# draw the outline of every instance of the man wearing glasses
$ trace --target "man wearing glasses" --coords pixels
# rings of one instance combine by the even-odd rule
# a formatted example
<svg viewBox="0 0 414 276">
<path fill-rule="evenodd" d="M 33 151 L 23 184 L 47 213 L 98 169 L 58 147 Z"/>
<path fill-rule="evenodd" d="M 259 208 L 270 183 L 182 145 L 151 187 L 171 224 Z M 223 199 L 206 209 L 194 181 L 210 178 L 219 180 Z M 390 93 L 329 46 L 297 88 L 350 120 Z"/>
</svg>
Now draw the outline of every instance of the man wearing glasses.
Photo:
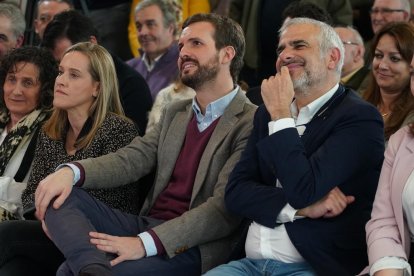
<svg viewBox="0 0 414 276">
<path fill-rule="evenodd" d="M 345 50 L 344 63 L 342 67 L 341 78 L 341 83 L 346 86 L 351 88 L 356 91 L 361 95 L 366 88 L 368 83 L 369 78 L 367 77 L 370 70 L 366 65 L 365 67 L 364 58 L 365 48 L 363 43 L 363 39 L 357 30 L 349 26 L 334 27 L 335 31 L 341 39 L 344 45 Z"/>
<path fill-rule="evenodd" d="M 370 9 L 372 27 L 374 34 L 378 32 L 384 25 L 390 22 L 395 22 L 404 21 L 408 22 L 410 18 L 410 13 L 411 9 L 409 0 L 375 0 L 371 10 Z"/>
<path fill-rule="evenodd" d="M 371 17 L 371 23 L 372 29 L 375 35 L 385 24 L 392 22 L 398 22 L 403 21 L 408 22 L 410 18 L 411 9 L 410 0 L 375 0 L 372 7 L 370 11 Z M 366 52 L 364 57 L 365 63 L 370 66 L 372 62 L 371 44 L 371 40 L 365 43 Z"/>
</svg>

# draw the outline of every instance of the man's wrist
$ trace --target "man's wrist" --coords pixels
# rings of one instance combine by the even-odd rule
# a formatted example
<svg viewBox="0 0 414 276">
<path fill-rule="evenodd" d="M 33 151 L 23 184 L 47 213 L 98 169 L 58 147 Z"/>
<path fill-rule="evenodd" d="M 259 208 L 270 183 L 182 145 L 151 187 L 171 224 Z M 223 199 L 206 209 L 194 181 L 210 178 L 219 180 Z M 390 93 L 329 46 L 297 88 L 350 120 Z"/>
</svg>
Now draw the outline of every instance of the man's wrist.
<svg viewBox="0 0 414 276">
<path fill-rule="evenodd" d="M 141 241 L 143 245 L 143 247 L 145 251 L 145 256 L 147 256 L 148 257 L 157 255 L 157 250 L 154 239 L 153 238 L 148 232 L 143 232 L 139 234 L 138 237 Z"/>
<path fill-rule="evenodd" d="M 272 121 L 276 121 L 281 119 L 290 118 L 291 118 L 291 115 L 289 111 L 285 112 L 276 112 L 272 114 L 271 113 L 271 117 Z"/>
<path fill-rule="evenodd" d="M 71 172 L 72 174 L 72 184 L 74 187 L 79 180 L 80 178 L 80 172 L 79 168 L 75 165 L 70 163 L 66 163 L 58 166 L 55 171 L 61 170 L 65 170 L 64 169 Z"/>
</svg>

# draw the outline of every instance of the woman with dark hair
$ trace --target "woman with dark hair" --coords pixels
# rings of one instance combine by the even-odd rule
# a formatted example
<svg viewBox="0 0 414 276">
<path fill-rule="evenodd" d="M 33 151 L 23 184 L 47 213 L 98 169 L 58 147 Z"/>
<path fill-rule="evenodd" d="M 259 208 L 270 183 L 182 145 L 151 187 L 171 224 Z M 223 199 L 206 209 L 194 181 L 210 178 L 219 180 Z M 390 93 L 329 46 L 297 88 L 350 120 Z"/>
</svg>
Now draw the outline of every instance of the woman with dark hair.
<svg viewBox="0 0 414 276">
<path fill-rule="evenodd" d="M 37 134 L 42 124 L 48 117 L 53 98 L 53 88 L 55 79 L 58 73 L 57 64 L 52 55 L 46 50 L 35 47 L 24 47 L 13 50 L 1 60 L 0 73 L 1 94 L 0 101 L 0 187 L 1 194 L 0 201 L 0 221 L 11 219 L 21 218 L 22 214 L 21 201 L 21 192 L 25 188 L 31 167 Z"/>
<path fill-rule="evenodd" d="M 372 78 L 371 83 L 364 93 L 363 98 L 377 107 L 383 117 L 384 123 L 384 133 L 386 142 L 392 134 L 412 120 L 414 117 L 414 97 L 410 91 L 410 76 L 411 72 L 410 65 L 414 50 L 414 26 L 405 22 L 393 22 L 383 27 L 376 35 L 373 42 L 372 49 L 374 56 L 372 63 Z"/>
<path fill-rule="evenodd" d="M 369 266 L 364 272 L 374 276 L 387 275 L 411 275 L 411 269 L 414 264 L 414 254 L 413 250 L 414 234 L 414 153 L 414 125 L 412 121 L 410 124 L 404 127 L 391 136 L 387 148 L 371 216 L 366 226 Z M 414 75 L 411 75 L 411 92 L 414 96 Z M 411 62 L 411 68 L 414 68 L 414 58 Z"/>
</svg>

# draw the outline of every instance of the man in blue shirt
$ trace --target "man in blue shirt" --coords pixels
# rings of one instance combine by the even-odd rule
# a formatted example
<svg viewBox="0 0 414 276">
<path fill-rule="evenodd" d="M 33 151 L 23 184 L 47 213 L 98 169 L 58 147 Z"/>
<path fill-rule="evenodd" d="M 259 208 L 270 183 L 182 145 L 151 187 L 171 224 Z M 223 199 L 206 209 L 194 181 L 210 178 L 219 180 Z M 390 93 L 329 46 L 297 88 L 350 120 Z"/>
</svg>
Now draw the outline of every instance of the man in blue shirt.
<svg viewBox="0 0 414 276">
<path fill-rule="evenodd" d="M 194 100 L 182 101 L 169 106 L 155 129 L 143 137 L 138 137 L 128 146 L 113 154 L 94 159 L 75 162 L 61 168 L 41 182 L 36 193 L 36 212 L 53 241 L 66 257 L 66 261 L 59 269 L 59 274 L 118 275 L 154 274 L 159 275 L 197 275 L 227 260 L 236 237 L 239 218 L 229 215 L 224 206 L 223 194 L 228 177 L 246 144 L 251 130 L 253 117 L 256 107 L 248 102 L 244 94 L 236 84 L 238 73 L 241 67 L 245 44 L 242 29 L 231 19 L 212 14 L 198 14 L 186 20 L 179 42 L 180 55 L 178 63 L 182 82 L 196 90 Z M 155 182 L 147 197 L 139 216 L 112 210 L 73 185 L 91 188 L 114 187 L 134 181 L 156 169 Z M 3 249 L 6 242 L 0 241 Z"/>
</svg>

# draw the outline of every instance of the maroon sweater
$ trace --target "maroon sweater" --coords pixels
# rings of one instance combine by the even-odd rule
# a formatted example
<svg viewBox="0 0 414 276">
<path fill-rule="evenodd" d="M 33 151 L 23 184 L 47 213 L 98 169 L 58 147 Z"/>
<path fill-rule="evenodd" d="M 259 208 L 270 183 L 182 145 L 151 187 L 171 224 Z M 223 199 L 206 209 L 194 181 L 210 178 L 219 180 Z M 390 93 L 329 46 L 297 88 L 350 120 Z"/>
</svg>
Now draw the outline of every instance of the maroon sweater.
<svg viewBox="0 0 414 276">
<path fill-rule="evenodd" d="M 194 182 L 200 161 L 203 153 L 216 126 L 219 119 L 215 120 L 207 129 L 200 133 L 197 126 L 196 116 L 193 116 L 188 125 L 186 135 L 183 146 L 176 162 L 174 170 L 171 176 L 170 181 L 166 188 L 161 192 L 147 216 L 162 220 L 169 220 L 177 217 L 181 215 L 189 209 Z"/>
</svg>

